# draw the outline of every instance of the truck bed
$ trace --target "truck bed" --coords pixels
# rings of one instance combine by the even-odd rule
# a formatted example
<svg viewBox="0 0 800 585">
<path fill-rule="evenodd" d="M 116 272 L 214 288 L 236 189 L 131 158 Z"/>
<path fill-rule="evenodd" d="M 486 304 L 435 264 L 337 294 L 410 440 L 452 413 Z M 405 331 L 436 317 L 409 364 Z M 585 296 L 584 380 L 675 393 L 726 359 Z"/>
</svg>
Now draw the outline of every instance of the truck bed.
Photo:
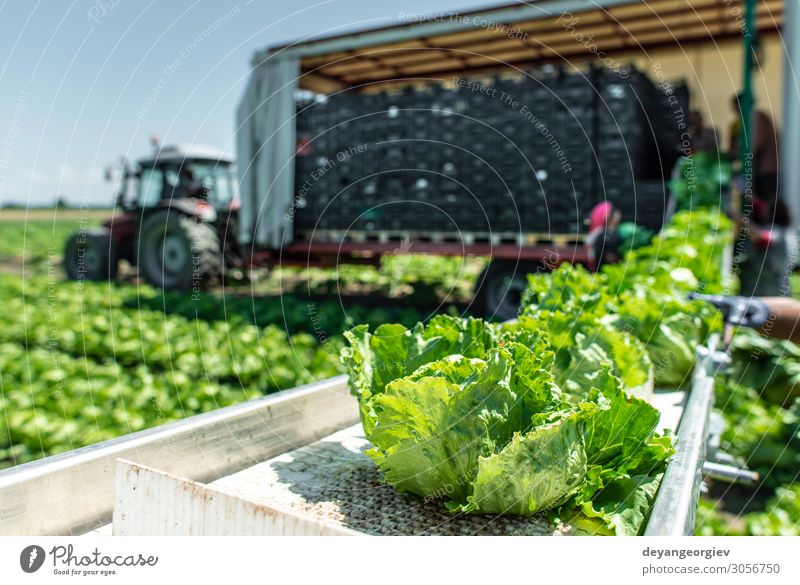
<svg viewBox="0 0 800 585">
<path fill-rule="evenodd" d="M 378 468 L 364 453 L 370 446 L 359 423 L 333 433 L 321 439 L 257 463 L 205 485 L 153 470 L 122 462 L 117 472 L 114 524 L 102 528 L 99 533 L 125 535 L 170 534 L 260 534 L 264 528 L 257 519 L 267 512 L 270 519 L 286 517 L 277 526 L 271 525 L 265 530 L 286 535 L 346 533 L 373 535 L 573 535 L 577 532 L 567 525 L 553 526 L 542 513 L 529 518 L 514 516 L 452 514 L 447 512 L 440 501 L 426 501 L 414 495 L 401 493 L 382 481 Z M 651 401 L 661 411 L 660 430 L 678 427 L 687 394 L 682 391 L 656 391 Z M 244 522 L 236 507 L 247 505 Z M 161 505 L 153 506 L 153 493 L 158 493 Z M 229 504 L 218 507 L 222 500 L 230 500 Z"/>
</svg>

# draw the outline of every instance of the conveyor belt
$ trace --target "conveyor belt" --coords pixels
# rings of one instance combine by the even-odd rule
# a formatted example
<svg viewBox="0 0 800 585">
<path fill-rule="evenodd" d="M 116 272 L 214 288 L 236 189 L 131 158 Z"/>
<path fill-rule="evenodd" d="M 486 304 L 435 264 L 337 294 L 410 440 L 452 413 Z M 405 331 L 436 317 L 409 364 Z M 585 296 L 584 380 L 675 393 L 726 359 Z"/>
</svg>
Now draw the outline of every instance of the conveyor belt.
<svg viewBox="0 0 800 585">
<path fill-rule="evenodd" d="M 524 518 L 513 516 L 452 515 L 444 511 L 441 501 L 426 502 L 415 496 L 400 493 L 382 481 L 377 467 L 363 452 L 371 446 L 364 436 L 360 425 L 355 425 L 297 450 L 286 453 L 216 481 L 211 484 L 249 500 L 277 509 L 295 512 L 321 521 L 334 522 L 352 530 L 374 535 L 544 535 L 558 532 L 542 517 Z"/>
<path fill-rule="evenodd" d="M 337 523 L 346 528 L 373 535 L 536 535 L 571 534 L 570 527 L 553 527 L 543 514 L 532 518 L 501 516 L 450 514 L 444 511 L 440 501 L 426 502 L 412 495 L 400 493 L 382 481 L 378 469 L 364 453 L 370 446 L 358 424 L 306 446 L 278 456 L 216 481 L 210 484 L 254 502 L 308 516 L 317 520 Z M 655 393 L 651 401 L 662 413 L 659 429 L 677 428 L 683 409 L 685 391 L 662 391 Z"/>
<path fill-rule="evenodd" d="M 230 499 L 255 506 L 249 514 L 256 516 L 262 513 L 299 520 L 301 528 L 283 529 L 283 534 L 312 533 L 340 530 L 372 535 L 570 535 L 575 533 L 571 526 L 551 524 L 544 513 L 528 518 L 512 516 L 450 514 L 445 511 L 441 501 L 426 501 L 414 495 L 400 493 L 382 481 L 378 468 L 364 453 L 370 446 L 358 423 L 300 448 L 291 450 L 221 478 L 205 486 L 183 482 L 180 478 L 159 475 L 158 471 L 123 467 L 117 489 L 122 491 L 121 510 L 125 510 L 125 517 L 113 531 L 122 534 L 158 534 L 165 529 L 171 533 L 217 533 L 231 529 L 231 523 L 224 518 L 231 506 L 212 511 L 203 503 L 210 500 Z M 678 427 L 686 393 L 678 391 L 663 391 L 654 393 L 651 400 L 662 412 L 659 429 Z M 142 492 L 148 490 L 177 500 L 155 511 Z M 239 529 L 256 531 L 264 528 L 254 520 Z M 131 521 L 131 516 L 149 517 Z M 208 523 L 208 517 L 213 514 L 215 519 Z M 186 527 L 176 531 L 175 526 Z"/>
</svg>

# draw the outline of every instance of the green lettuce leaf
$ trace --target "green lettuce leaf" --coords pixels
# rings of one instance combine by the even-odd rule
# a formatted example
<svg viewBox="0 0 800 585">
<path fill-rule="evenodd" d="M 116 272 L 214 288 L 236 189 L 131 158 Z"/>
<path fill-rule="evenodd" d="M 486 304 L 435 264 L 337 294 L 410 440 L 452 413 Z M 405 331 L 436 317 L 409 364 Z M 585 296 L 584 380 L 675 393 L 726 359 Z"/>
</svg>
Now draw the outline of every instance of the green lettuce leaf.
<svg viewBox="0 0 800 585">
<path fill-rule="evenodd" d="M 618 477 L 612 480 L 602 489 L 595 494 L 592 500 L 584 502 L 581 510 L 586 517 L 599 519 L 603 527 L 619 536 L 632 536 L 640 533 L 654 501 L 663 475 L 659 474 L 655 476 L 643 475 Z"/>
<path fill-rule="evenodd" d="M 601 393 L 608 403 L 608 409 L 599 410 L 584 423 L 584 438 L 588 464 L 586 480 L 576 494 L 558 513 L 558 519 L 581 532 L 600 534 L 632 535 L 639 533 L 653 501 L 668 460 L 675 452 L 671 437 L 654 435 L 654 431 L 659 419 L 659 412 L 647 402 L 626 393 L 608 367 L 596 378 L 594 391 Z"/>
<path fill-rule="evenodd" d="M 532 274 L 528 276 L 528 287 L 523 295 L 522 302 L 522 307 L 532 307 L 536 310 L 558 310 L 568 313 L 580 314 L 605 312 L 605 304 L 613 298 L 612 293 L 607 289 L 605 275 L 598 273 L 591 273 L 581 266 L 565 263 L 554 271 L 549 273 Z"/>
<path fill-rule="evenodd" d="M 550 421 L 524 434 L 516 433 L 509 444 L 495 454 L 479 458 L 477 475 L 472 485 L 472 494 L 467 497 L 468 503 L 463 506 L 450 506 L 450 509 L 469 513 L 512 514 L 527 516 L 560 505 L 579 490 L 585 479 L 586 471 L 586 454 L 583 444 L 581 427 L 585 412 L 574 411 L 553 416 Z"/>
<path fill-rule="evenodd" d="M 411 330 L 400 324 L 383 324 L 371 333 L 367 325 L 357 326 L 344 334 L 349 346 L 342 349 L 340 358 L 348 373 L 351 393 L 358 397 L 362 423 L 368 435 L 374 423 L 375 415 L 370 402 L 372 396 L 383 392 L 388 383 L 411 373 L 421 366 L 452 354 L 474 357 L 483 357 L 488 348 L 496 346 L 494 331 L 490 325 L 478 319 L 463 319 L 440 315 L 430 320 L 427 326 L 419 323 Z"/>
<path fill-rule="evenodd" d="M 601 466 L 605 468 L 625 468 L 629 461 L 637 461 L 643 458 L 642 451 L 647 449 L 647 442 L 657 425 L 660 417 L 659 411 L 644 400 L 630 395 L 625 392 L 618 378 L 614 376 L 610 368 L 606 365 L 595 380 L 593 391 L 598 392 L 609 402 L 609 408 L 599 411 L 585 423 L 585 434 L 586 450 L 589 464 Z"/>
<path fill-rule="evenodd" d="M 579 402 L 585 398 L 603 364 L 611 364 L 615 375 L 621 378 L 628 389 L 640 388 L 643 393 L 652 386 L 652 363 L 643 344 L 631 335 L 589 315 L 575 316 L 558 311 L 541 310 L 523 315 L 515 323 L 502 326 L 499 335 L 501 340 L 514 340 L 530 346 L 535 351 L 539 351 L 549 343 L 554 351 L 554 373 L 557 383 L 566 393 L 573 402 Z"/>
<path fill-rule="evenodd" d="M 731 378 L 741 385 L 757 389 L 758 394 L 769 402 L 785 406 L 791 404 L 792 399 L 800 396 L 800 346 L 791 342 L 766 337 L 757 332 L 743 328 L 736 332 L 731 343 L 732 362 L 731 371 Z"/>
<path fill-rule="evenodd" d="M 367 452 L 382 470 L 387 481 L 402 491 L 409 491 L 425 497 L 449 497 L 463 501 L 476 472 L 480 456 L 488 456 L 510 441 L 515 432 L 529 429 L 534 414 L 558 404 L 559 394 L 550 374 L 541 368 L 542 359 L 523 346 L 516 344 L 490 351 L 484 359 L 453 356 L 423 366 L 411 375 L 389 383 L 383 392 L 374 396 L 368 401 L 375 418 L 367 436 L 376 448 Z"/>
<path fill-rule="evenodd" d="M 655 382 L 659 386 L 672 387 L 679 386 L 688 380 L 696 359 L 695 347 L 706 342 L 709 333 L 717 324 L 717 315 L 709 308 L 699 303 L 691 302 L 677 296 L 666 295 L 639 286 L 620 295 L 615 315 L 609 316 L 605 320 L 620 330 L 629 332 L 641 341 L 645 346 L 654 366 Z"/>
</svg>

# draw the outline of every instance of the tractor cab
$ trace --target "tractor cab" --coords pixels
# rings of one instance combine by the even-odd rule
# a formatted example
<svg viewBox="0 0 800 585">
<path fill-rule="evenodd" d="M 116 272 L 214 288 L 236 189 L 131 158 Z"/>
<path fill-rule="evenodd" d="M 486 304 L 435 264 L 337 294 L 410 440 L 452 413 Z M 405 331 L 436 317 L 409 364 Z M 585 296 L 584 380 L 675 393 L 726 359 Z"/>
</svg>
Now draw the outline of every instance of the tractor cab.
<svg viewBox="0 0 800 585">
<path fill-rule="evenodd" d="M 117 201 L 119 206 L 126 210 L 143 210 L 170 205 L 177 200 L 186 199 L 204 200 L 215 210 L 222 212 L 238 208 L 238 192 L 232 156 L 208 146 L 167 146 L 158 149 L 153 157 L 139 161 L 134 170 L 129 169 L 124 173 Z"/>
</svg>

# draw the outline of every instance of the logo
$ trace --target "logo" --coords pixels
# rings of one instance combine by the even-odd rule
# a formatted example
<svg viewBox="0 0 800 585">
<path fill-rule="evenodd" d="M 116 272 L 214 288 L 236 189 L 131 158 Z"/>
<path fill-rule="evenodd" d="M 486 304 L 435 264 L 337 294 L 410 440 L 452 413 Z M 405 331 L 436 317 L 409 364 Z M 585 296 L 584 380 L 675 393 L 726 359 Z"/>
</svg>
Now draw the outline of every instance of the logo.
<svg viewBox="0 0 800 585">
<path fill-rule="evenodd" d="M 45 552 L 43 548 L 37 545 L 30 545 L 23 549 L 20 555 L 20 565 L 22 570 L 27 573 L 33 573 L 40 569 L 45 560 Z"/>
</svg>

